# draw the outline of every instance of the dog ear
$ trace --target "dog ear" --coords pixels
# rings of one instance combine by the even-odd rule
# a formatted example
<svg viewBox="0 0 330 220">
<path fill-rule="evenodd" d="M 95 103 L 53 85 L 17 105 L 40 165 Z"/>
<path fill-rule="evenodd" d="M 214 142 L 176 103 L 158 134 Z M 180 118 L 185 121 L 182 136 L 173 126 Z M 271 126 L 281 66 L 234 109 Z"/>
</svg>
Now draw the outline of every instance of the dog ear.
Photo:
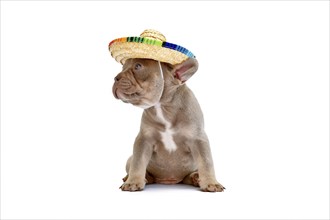
<svg viewBox="0 0 330 220">
<path fill-rule="evenodd" d="M 197 71 L 198 67 L 198 63 L 197 59 L 193 58 L 190 58 L 185 61 L 179 64 L 174 65 L 173 68 L 172 72 L 175 78 L 176 78 L 182 82 L 183 83 L 185 82 Z"/>
</svg>

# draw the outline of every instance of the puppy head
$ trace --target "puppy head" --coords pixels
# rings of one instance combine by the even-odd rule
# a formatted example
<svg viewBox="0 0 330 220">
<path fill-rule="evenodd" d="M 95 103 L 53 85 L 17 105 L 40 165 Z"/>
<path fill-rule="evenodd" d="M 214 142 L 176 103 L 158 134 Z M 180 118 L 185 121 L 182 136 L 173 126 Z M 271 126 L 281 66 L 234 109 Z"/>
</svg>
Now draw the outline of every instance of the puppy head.
<svg viewBox="0 0 330 220">
<path fill-rule="evenodd" d="M 115 81 L 113 87 L 113 95 L 124 102 L 129 103 L 144 108 L 148 108 L 155 105 L 160 100 L 163 90 L 164 85 L 164 81 L 160 67 L 159 62 L 149 59 L 128 59 L 123 66 L 123 70 L 115 77 Z"/>
<path fill-rule="evenodd" d="M 160 62 L 149 59 L 128 59 L 123 66 L 123 70 L 115 77 L 115 81 L 113 87 L 113 93 L 116 98 L 121 100 L 126 103 L 130 103 L 136 106 L 146 109 L 154 105 L 159 102 L 164 91 L 167 92 L 169 87 L 176 87 L 186 82 L 198 69 L 198 64 L 197 60 L 193 58 L 190 58 L 180 64 L 173 65 L 165 63 L 160 64 Z"/>
</svg>

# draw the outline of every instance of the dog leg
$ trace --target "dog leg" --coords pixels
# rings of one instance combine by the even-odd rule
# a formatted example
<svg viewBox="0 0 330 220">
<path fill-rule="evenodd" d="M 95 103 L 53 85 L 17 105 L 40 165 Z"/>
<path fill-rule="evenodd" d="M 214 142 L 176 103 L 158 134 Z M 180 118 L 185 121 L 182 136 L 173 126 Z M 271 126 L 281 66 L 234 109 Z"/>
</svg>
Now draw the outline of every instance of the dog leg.
<svg viewBox="0 0 330 220">
<path fill-rule="evenodd" d="M 222 192 L 225 188 L 216 180 L 213 163 L 211 152 L 208 140 L 205 134 L 205 137 L 201 139 L 196 140 L 191 148 L 192 153 L 195 161 L 197 162 L 199 179 L 199 185 L 202 191 L 207 192 Z"/>
<path fill-rule="evenodd" d="M 127 178 L 124 178 L 125 181 L 120 188 L 124 191 L 138 191 L 143 190 L 144 187 L 147 182 L 146 175 L 146 169 L 152 155 L 153 149 L 153 145 L 152 145 L 150 140 L 144 137 L 142 136 L 144 135 L 139 134 L 135 141 L 133 151 L 133 155 L 132 157 L 128 159 L 126 167 L 128 174 Z"/>
</svg>

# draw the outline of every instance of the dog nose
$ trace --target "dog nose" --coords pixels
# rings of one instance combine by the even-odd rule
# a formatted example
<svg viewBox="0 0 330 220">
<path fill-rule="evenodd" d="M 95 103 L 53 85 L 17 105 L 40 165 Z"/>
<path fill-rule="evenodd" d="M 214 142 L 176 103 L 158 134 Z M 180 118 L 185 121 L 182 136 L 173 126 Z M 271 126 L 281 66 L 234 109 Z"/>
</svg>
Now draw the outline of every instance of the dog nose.
<svg viewBox="0 0 330 220">
<path fill-rule="evenodd" d="M 113 79 L 118 82 L 120 79 L 120 78 L 121 77 L 117 76 Z"/>
</svg>

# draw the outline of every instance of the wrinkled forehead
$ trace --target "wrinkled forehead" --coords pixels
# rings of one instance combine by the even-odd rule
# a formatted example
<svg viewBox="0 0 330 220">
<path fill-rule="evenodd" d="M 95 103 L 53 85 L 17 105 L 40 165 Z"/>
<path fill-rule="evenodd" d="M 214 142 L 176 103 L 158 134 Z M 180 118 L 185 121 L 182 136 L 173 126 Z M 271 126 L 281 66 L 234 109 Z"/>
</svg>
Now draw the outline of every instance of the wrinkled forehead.
<svg viewBox="0 0 330 220">
<path fill-rule="evenodd" d="M 161 73 L 161 77 L 163 80 L 164 76 L 162 66 L 160 61 L 153 60 L 151 59 L 146 59 L 134 58 L 132 59 L 128 59 L 124 64 L 122 70 L 124 71 L 131 68 L 137 64 L 137 63 L 141 64 L 146 67 L 149 68 L 147 69 L 153 71 L 157 69 Z"/>
<path fill-rule="evenodd" d="M 144 64 L 142 65 L 147 65 L 151 67 L 153 65 L 157 65 L 158 61 L 150 59 L 136 58 L 130 58 L 132 59 L 127 59 L 123 66 L 123 69 L 131 66 L 137 63 Z"/>
</svg>

